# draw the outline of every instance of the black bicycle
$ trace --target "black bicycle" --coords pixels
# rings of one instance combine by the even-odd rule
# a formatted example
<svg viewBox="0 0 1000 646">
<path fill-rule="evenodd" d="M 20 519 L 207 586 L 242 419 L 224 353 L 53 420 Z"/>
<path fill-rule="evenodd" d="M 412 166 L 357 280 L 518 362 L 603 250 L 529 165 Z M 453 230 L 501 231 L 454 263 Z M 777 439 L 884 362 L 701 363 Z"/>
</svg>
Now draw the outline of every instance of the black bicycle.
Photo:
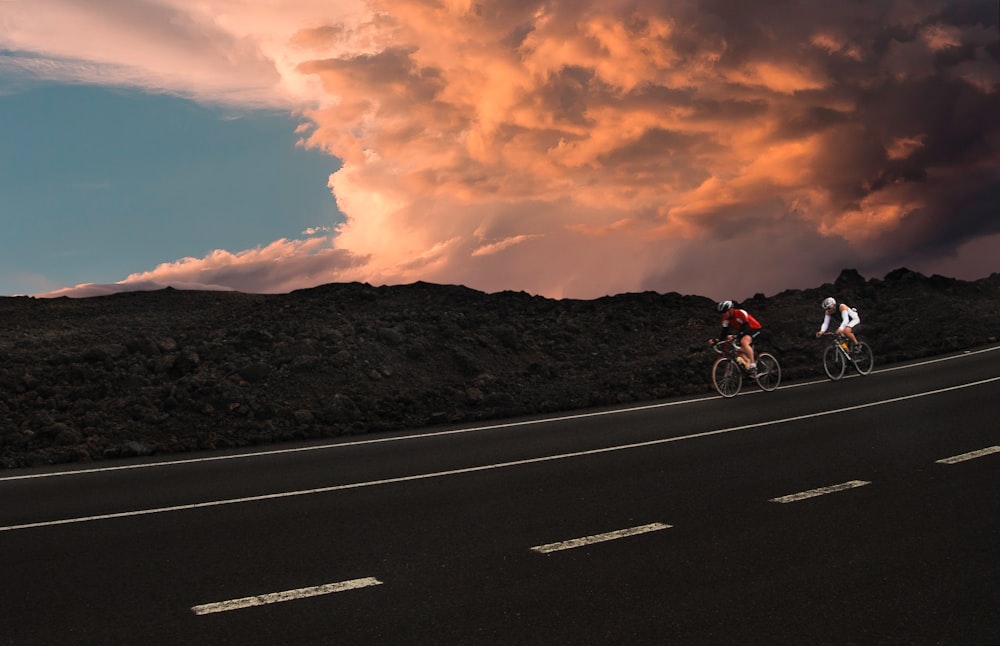
<svg viewBox="0 0 1000 646">
<path fill-rule="evenodd" d="M 751 371 L 746 358 L 739 351 L 739 338 L 729 340 L 725 339 L 711 342 L 713 349 L 720 355 L 713 364 L 711 371 L 713 385 L 722 397 L 732 397 L 740 392 L 744 378 L 755 380 L 761 389 L 768 392 L 773 391 L 778 387 L 781 377 L 781 370 L 779 362 L 772 354 L 765 352 L 756 352 L 756 372 Z"/>
<path fill-rule="evenodd" d="M 871 349 L 866 343 L 859 341 L 852 350 L 847 336 L 842 333 L 827 333 L 823 335 L 833 337 L 832 343 L 824 350 L 823 363 L 824 369 L 829 379 L 836 381 L 842 378 L 849 364 L 854 366 L 858 373 L 863 376 L 871 373 L 873 368 L 873 354 Z"/>
</svg>

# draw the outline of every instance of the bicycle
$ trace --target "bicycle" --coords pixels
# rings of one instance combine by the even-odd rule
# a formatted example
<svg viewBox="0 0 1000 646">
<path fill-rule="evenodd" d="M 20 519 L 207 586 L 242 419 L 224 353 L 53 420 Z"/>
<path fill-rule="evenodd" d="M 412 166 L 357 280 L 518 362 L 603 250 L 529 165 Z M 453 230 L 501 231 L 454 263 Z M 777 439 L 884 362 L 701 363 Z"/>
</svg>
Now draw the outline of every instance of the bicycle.
<svg viewBox="0 0 1000 646">
<path fill-rule="evenodd" d="M 755 374 L 750 371 L 746 357 L 736 351 L 739 349 L 739 340 L 735 338 L 731 340 L 713 340 L 712 347 L 720 355 L 711 366 L 712 382 L 716 390 L 724 397 L 732 397 L 740 392 L 744 378 L 754 379 L 759 387 L 766 392 L 774 391 L 779 385 L 781 377 L 780 364 L 772 354 L 765 352 L 757 353 L 757 368 Z"/>
<path fill-rule="evenodd" d="M 848 337 L 842 333 L 834 333 L 826 332 L 823 336 L 832 336 L 834 341 L 824 350 L 823 361 L 824 369 L 829 379 L 835 381 L 842 378 L 846 370 L 848 363 L 852 364 L 860 375 L 864 376 L 870 374 L 873 368 L 873 355 L 871 349 L 866 343 L 859 341 L 853 350 L 849 349 Z"/>
</svg>

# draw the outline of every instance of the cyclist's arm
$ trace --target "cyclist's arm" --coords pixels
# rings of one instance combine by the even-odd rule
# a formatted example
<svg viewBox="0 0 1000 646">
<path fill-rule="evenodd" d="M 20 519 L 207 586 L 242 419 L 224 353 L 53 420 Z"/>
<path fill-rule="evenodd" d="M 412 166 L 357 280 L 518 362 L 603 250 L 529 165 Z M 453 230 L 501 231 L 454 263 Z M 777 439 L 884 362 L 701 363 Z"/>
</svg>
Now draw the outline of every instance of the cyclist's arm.
<svg viewBox="0 0 1000 646">
<path fill-rule="evenodd" d="M 842 329 L 848 325 L 850 321 L 850 309 L 847 305 L 841 304 L 841 315 L 842 319 L 840 329 Z"/>
<path fill-rule="evenodd" d="M 724 316 L 721 323 L 721 329 L 718 337 L 720 340 L 725 339 L 728 335 L 732 333 L 730 326 L 730 320 L 728 316 Z"/>
<path fill-rule="evenodd" d="M 828 330 L 832 321 L 832 317 L 828 314 L 825 314 L 823 322 L 820 329 L 816 334 L 817 338 L 827 333 Z"/>
</svg>

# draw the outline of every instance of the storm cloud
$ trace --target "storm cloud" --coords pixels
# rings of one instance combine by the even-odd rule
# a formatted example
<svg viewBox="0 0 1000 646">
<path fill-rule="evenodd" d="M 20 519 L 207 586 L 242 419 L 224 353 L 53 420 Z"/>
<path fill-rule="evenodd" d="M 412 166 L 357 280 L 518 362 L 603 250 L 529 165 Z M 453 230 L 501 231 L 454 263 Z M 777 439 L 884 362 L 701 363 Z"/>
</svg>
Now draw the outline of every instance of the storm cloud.
<svg viewBox="0 0 1000 646">
<path fill-rule="evenodd" d="M 556 297 L 589 297 L 647 289 L 735 297 L 831 281 L 844 266 L 875 276 L 900 266 L 972 279 L 994 270 L 1000 246 L 1000 51 L 996 1 L 876 0 L 862 3 L 598 0 L 383 0 L 340 4 L 334 15 L 326 2 L 286 2 L 281 7 L 240 0 L 129 2 L 123 14 L 107 4 L 41 0 L 7 18 L 0 46 L 20 55 L 4 57 L 33 75 L 170 91 L 202 101 L 285 106 L 300 116 L 302 145 L 322 149 L 343 163 L 328 183 L 344 219 L 328 237 L 272 242 L 256 250 L 222 251 L 138 271 L 120 283 L 201 283 L 267 293 L 335 281 L 459 283 L 487 291 L 514 289 Z M 93 50 L 93 37 L 75 39 L 67 14 L 104 35 L 106 45 Z"/>
</svg>

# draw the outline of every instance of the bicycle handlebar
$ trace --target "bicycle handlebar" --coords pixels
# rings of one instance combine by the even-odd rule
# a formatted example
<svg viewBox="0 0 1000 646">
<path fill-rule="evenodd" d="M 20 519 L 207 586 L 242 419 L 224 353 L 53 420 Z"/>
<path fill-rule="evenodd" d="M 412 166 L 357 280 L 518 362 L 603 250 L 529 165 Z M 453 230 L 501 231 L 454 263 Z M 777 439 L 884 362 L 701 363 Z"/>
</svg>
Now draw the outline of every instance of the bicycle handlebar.
<svg viewBox="0 0 1000 646">
<path fill-rule="evenodd" d="M 737 351 L 740 347 L 740 338 L 733 335 L 733 339 L 711 339 L 709 342 L 713 349 L 715 351 L 720 354 L 726 354 L 726 352 L 722 349 L 725 344 L 729 344 L 731 348 L 731 351 Z M 756 331 L 750 334 L 752 340 L 755 339 L 760 332 Z"/>
<path fill-rule="evenodd" d="M 731 340 L 727 339 L 723 339 L 719 340 L 712 339 L 710 342 L 712 349 L 719 354 L 726 354 L 726 351 L 722 348 L 728 343 L 732 349 L 735 350 L 735 339 Z"/>
</svg>

